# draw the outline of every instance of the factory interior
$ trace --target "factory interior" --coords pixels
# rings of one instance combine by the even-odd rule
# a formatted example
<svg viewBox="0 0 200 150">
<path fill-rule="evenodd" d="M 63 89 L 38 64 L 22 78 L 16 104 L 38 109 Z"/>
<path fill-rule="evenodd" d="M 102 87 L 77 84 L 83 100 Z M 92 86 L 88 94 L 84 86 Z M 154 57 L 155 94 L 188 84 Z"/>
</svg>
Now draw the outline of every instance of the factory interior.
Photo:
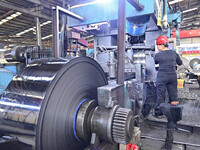
<svg viewBox="0 0 200 150">
<path fill-rule="evenodd" d="M 200 150 L 200 0 L 0 0 L 0 150 Z"/>
</svg>

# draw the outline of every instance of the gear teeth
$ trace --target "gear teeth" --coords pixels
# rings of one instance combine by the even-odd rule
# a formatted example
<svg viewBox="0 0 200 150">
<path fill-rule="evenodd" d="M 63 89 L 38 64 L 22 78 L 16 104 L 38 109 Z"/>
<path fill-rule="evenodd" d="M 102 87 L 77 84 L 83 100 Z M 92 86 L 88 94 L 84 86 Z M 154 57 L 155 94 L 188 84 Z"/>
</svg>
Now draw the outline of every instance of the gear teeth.
<svg viewBox="0 0 200 150">
<path fill-rule="evenodd" d="M 129 109 L 123 108 L 118 108 L 114 116 L 112 126 L 112 134 L 113 138 L 116 143 L 126 144 L 130 141 L 132 137 L 127 136 L 129 135 L 128 130 L 130 129 L 127 129 L 130 124 L 132 125 L 133 124 L 129 122 L 133 120 L 128 117 L 133 117 L 132 113 L 130 112 L 133 112 Z M 131 130 L 130 132 L 132 132 Z"/>
</svg>

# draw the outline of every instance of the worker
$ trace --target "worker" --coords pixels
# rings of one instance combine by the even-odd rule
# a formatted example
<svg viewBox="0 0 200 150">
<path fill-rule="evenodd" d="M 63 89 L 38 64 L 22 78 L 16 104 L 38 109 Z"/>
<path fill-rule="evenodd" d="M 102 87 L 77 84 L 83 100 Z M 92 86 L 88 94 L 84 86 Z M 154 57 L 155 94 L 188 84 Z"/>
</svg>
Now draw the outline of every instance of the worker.
<svg viewBox="0 0 200 150">
<path fill-rule="evenodd" d="M 169 100 L 168 102 L 174 104 L 175 101 L 175 104 L 178 100 L 177 93 L 177 79 L 176 68 L 176 64 L 181 65 L 182 65 L 182 61 L 177 53 L 173 50 L 169 50 L 168 47 L 168 38 L 164 35 L 157 37 L 156 43 L 157 47 L 160 52 L 158 52 L 155 56 L 155 64 L 159 64 L 158 72 L 156 82 L 156 86 L 157 98 L 155 106 L 155 112 L 152 114 L 156 117 L 162 115 L 161 111 L 159 110 L 159 106 L 160 104 L 165 102 L 165 94 L 167 90 L 168 94 Z"/>
</svg>

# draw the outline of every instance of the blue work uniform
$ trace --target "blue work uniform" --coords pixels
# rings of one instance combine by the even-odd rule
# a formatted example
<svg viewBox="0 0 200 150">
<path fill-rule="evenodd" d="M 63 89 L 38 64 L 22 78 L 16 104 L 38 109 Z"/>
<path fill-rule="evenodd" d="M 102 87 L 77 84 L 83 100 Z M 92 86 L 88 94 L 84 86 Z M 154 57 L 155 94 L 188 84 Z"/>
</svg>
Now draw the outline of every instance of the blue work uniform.
<svg viewBox="0 0 200 150">
<path fill-rule="evenodd" d="M 156 81 L 156 85 L 157 99 L 155 107 L 155 114 L 156 112 L 158 116 L 159 115 L 159 111 L 158 107 L 160 104 L 165 102 L 165 96 L 166 90 L 167 90 L 169 98 L 169 103 L 171 103 L 173 101 L 178 101 L 177 92 L 177 79 L 176 68 L 176 64 L 181 65 L 182 65 L 182 61 L 179 56 L 175 51 L 171 50 L 165 50 L 160 52 L 155 55 L 155 64 L 159 64 L 158 72 Z"/>
</svg>

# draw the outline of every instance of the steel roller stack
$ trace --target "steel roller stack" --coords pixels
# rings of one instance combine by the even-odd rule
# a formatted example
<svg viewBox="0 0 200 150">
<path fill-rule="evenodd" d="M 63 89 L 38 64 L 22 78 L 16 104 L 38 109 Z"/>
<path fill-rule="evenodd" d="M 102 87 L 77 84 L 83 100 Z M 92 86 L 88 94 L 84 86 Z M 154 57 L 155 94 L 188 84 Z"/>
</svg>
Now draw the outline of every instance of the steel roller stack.
<svg viewBox="0 0 200 150">
<path fill-rule="evenodd" d="M 42 59 L 29 64 L 19 75 L 15 76 L 1 97 L 0 104 L 0 129 L 3 134 L 17 137 L 18 141 L 22 142 L 29 145 L 34 149 L 41 150 L 62 150 L 67 149 L 72 150 L 83 149 L 91 145 L 91 138 L 99 139 L 100 143 L 104 143 L 107 147 L 115 149 L 118 145 L 117 143 L 127 144 L 132 139 L 133 125 L 133 114 L 131 110 L 116 105 L 111 108 L 98 105 L 97 88 L 107 85 L 107 79 L 102 69 L 98 63 L 92 59 L 87 57 L 81 57 L 77 58 L 57 59 Z"/>
</svg>

